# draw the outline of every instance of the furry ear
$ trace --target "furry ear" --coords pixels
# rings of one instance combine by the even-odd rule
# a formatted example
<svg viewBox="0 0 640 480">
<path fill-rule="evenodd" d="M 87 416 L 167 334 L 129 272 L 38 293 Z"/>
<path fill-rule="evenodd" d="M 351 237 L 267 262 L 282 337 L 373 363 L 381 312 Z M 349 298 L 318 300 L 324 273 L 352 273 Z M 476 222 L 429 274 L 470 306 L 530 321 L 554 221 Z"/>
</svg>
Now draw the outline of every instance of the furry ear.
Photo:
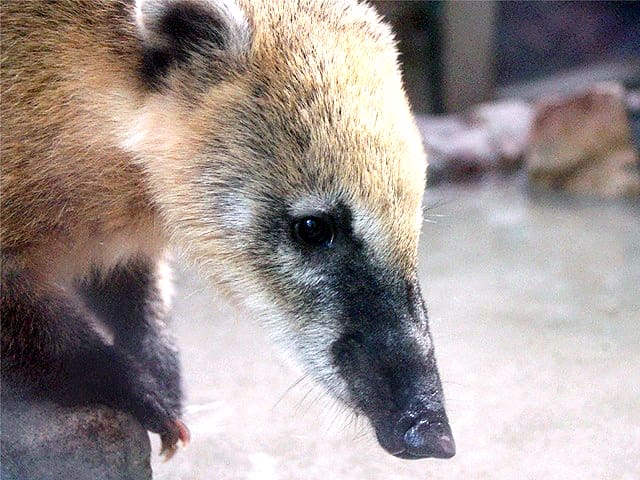
<svg viewBox="0 0 640 480">
<path fill-rule="evenodd" d="M 230 60 L 247 52 L 250 48 L 251 34 L 246 16 L 233 0 L 136 0 L 136 21 L 143 44 L 143 58 L 142 73 L 146 80 L 153 84 L 159 84 L 172 67 L 184 65 L 198 57 L 207 59 L 206 63 L 214 69 L 216 61 Z"/>
</svg>

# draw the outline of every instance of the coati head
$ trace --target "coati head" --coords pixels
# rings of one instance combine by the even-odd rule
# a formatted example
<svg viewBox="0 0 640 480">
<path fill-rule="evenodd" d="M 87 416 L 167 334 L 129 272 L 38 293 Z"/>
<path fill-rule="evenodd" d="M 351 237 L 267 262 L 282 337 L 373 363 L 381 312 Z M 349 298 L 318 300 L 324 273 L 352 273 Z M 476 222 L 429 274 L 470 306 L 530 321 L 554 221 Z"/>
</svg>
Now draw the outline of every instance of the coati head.
<svg viewBox="0 0 640 480">
<path fill-rule="evenodd" d="M 291 347 L 306 370 L 339 398 L 369 418 L 383 447 L 397 457 L 453 457 L 455 448 L 448 422 L 425 309 L 416 274 L 417 253 L 426 165 L 422 145 L 403 91 L 392 34 L 369 7 L 342 0 L 241 1 L 237 4 L 230 0 L 141 0 L 136 7 L 136 21 L 141 48 L 139 75 L 141 98 L 132 123 L 125 127 L 123 144 L 134 153 L 144 167 L 159 210 L 173 236 L 212 279 L 243 300 L 266 319 L 278 339 Z"/>
</svg>

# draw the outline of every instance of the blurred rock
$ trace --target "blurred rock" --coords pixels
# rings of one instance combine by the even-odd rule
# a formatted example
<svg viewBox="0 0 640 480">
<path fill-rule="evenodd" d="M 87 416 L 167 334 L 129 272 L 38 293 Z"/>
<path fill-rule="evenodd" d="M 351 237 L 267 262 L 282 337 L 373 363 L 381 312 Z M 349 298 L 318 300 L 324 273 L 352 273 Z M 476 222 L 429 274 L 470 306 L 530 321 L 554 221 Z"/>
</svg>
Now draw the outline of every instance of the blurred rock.
<svg viewBox="0 0 640 480">
<path fill-rule="evenodd" d="M 490 170 L 497 164 L 497 154 L 486 129 L 471 127 L 464 122 L 459 116 L 419 116 L 417 122 L 423 137 L 423 142 L 429 155 L 428 183 L 433 184 L 449 181 L 459 181 L 477 177 Z"/>
<path fill-rule="evenodd" d="M 50 402 L 36 401 L 3 381 L 2 387 L 1 478 L 7 480 L 151 480 L 149 437 L 143 427 L 128 415 L 100 406 L 77 408 L 64 408 Z"/>
<path fill-rule="evenodd" d="M 637 153 L 632 143 L 629 123 L 627 119 L 624 88 L 618 84 L 609 82 L 596 85 L 581 93 L 568 97 L 543 99 L 537 106 L 526 161 L 530 182 L 534 185 L 556 190 L 563 190 L 571 193 L 613 198 L 640 194 L 640 173 L 637 167 Z"/>
<path fill-rule="evenodd" d="M 534 116 L 533 106 L 523 101 L 517 100 L 506 100 L 498 102 L 482 104 L 472 109 L 469 115 L 469 123 L 487 132 L 492 147 L 498 160 L 498 168 L 502 170 L 511 171 L 520 167 L 524 157 Z"/>
<path fill-rule="evenodd" d="M 445 181 L 458 181 L 478 177 L 487 172 L 504 171 L 511 171 L 519 167 L 522 162 L 533 117 L 533 111 L 530 105 L 522 101 L 511 100 L 498 102 L 481 104 L 464 116 L 418 116 L 417 121 L 422 134 L 425 147 L 429 153 L 429 182 L 433 184 Z"/>
</svg>

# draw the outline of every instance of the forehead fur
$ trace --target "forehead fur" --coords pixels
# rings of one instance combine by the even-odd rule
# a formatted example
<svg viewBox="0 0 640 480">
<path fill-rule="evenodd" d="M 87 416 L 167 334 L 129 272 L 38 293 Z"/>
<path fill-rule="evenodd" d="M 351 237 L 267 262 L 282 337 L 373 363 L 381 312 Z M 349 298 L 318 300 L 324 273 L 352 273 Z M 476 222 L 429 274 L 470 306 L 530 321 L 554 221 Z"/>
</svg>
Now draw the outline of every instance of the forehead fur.
<svg viewBox="0 0 640 480">
<path fill-rule="evenodd" d="M 251 195 L 251 202 L 259 202 L 261 195 L 284 199 L 291 205 L 307 204 L 309 198 L 339 201 L 353 209 L 354 229 L 381 258 L 407 271 L 415 267 L 421 196 L 425 183 L 425 155 L 402 85 L 394 40 L 389 29 L 371 8 L 354 2 L 335 0 L 242 0 L 237 3 L 246 15 L 251 33 L 251 47 L 241 71 L 231 72 L 228 80 L 211 86 L 207 93 L 195 99 L 190 93 L 170 99 L 160 92 L 148 105 L 149 118 L 136 122 L 148 148 L 163 151 L 153 157 L 164 159 L 160 168 L 151 170 L 163 173 L 155 183 L 166 184 L 169 178 L 191 178 L 196 187 L 179 195 L 191 196 L 213 184 L 234 190 L 234 196 Z M 176 156 L 181 152 L 189 158 L 187 166 Z M 175 166 L 175 175 L 165 175 L 171 164 Z M 168 189 L 175 193 L 177 183 Z M 166 162 L 173 156 L 176 162 Z"/>
<path fill-rule="evenodd" d="M 333 194 L 347 201 L 353 210 L 361 234 L 373 245 L 387 244 L 385 256 L 394 255 L 393 261 L 415 265 L 414 251 L 419 227 L 417 217 L 425 180 L 425 156 L 403 89 L 394 40 L 390 30 L 370 7 L 351 2 L 303 1 L 256 3 L 244 5 L 253 24 L 254 40 L 251 58 L 252 88 L 264 112 L 268 112 L 274 125 L 284 115 L 283 129 L 289 145 L 294 141 L 300 149 L 297 155 L 283 155 L 292 172 L 301 170 L 309 175 L 290 174 L 287 178 L 300 180 L 299 188 L 318 189 L 317 195 Z"/>
</svg>

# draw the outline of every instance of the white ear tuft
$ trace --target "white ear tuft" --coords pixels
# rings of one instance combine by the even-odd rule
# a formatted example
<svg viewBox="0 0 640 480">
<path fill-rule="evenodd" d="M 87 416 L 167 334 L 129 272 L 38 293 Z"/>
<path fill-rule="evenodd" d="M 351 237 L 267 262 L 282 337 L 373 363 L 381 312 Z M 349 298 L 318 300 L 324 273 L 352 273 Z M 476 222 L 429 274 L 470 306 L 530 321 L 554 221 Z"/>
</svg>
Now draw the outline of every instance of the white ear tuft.
<svg viewBox="0 0 640 480">
<path fill-rule="evenodd" d="M 170 67 L 180 64 L 196 56 L 208 56 L 212 59 L 237 57 L 249 51 L 251 40 L 251 33 L 248 20 L 243 12 L 234 0 L 136 0 L 135 11 L 136 23 L 145 48 L 145 74 L 151 78 L 164 75 Z"/>
</svg>

